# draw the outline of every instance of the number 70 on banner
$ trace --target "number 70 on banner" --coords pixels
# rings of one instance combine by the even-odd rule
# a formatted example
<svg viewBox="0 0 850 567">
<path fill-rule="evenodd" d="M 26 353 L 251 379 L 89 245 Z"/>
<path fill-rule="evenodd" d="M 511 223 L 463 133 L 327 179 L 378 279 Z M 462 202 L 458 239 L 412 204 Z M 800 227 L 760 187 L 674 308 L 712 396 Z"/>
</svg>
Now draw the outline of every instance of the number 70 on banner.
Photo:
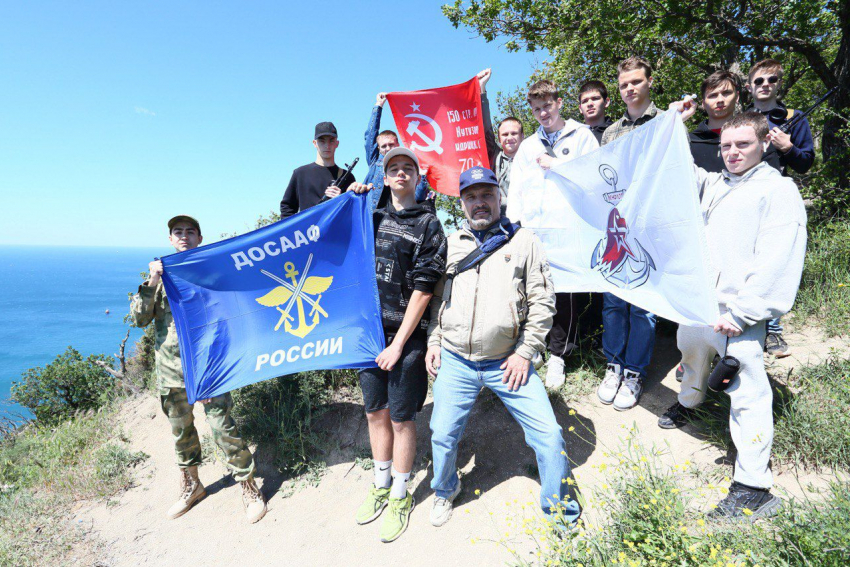
<svg viewBox="0 0 850 567">
<path fill-rule="evenodd" d="M 482 166 L 481 160 L 475 160 L 475 158 L 464 158 L 458 160 L 461 166 L 461 173 L 475 166 Z"/>
</svg>

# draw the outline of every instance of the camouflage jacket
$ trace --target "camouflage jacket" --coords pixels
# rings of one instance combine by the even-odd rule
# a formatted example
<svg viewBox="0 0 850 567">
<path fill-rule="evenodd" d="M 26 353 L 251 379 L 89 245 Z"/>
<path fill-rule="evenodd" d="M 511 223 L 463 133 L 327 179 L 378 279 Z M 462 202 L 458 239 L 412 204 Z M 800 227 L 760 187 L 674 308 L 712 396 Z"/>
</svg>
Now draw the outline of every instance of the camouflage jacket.
<svg viewBox="0 0 850 567">
<path fill-rule="evenodd" d="M 134 295 L 131 305 L 131 311 L 135 324 L 140 328 L 145 327 L 153 321 L 155 326 L 155 357 L 158 388 L 185 388 L 180 352 L 177 333 L 169 303 L 161 282 L 155 287 L 150 287 L 146 282 L 139 287 L 138 293 Z"/>
</svg>

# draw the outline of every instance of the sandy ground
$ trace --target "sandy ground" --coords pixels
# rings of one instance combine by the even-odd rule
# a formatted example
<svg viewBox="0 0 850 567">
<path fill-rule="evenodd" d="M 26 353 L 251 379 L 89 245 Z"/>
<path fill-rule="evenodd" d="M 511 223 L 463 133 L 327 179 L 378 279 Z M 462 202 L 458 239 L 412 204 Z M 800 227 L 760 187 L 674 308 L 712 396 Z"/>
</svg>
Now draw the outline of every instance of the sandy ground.
<svg viewBox="0 0 850 567">
<path fill-rule="evenodd" d="M 144 451 L 151 456 L 136 473 L 137 485 L 112 501 L 85 504 L 75 520 L 106 545 L 99 546 L 103 555 L 86 563 L 113 566 L 198 564 L 208 566 L 253 565 L 421 565 L 456 566 L 504 564 L 514 559 L 505 545 L 495 542 L 516 531 L 507 522 L 518 513 L 520 503 L 537 501 L 539 489 L 534 454 L 525 444 L 520 429 L 495 397 L 484 391 L 479 398 L 462 442 L 458 462 L 464 474 L 464 488 L 450 523 L 438 529 L 431 526 L 427 517 L 434 498 L 430 488 L 430 399 L 418 420 L 419 456 L 412 488 L 417 503 L 408 531 L 393 544 L 379 542 L 379 521 L 358 527 L 352 518 L 372 479 L 372 473 L 354 465 L 354 455 L 369 445 L 361 406 L 341 402 L 323 417 L 322 427 L 335 442 L 326 459 L 330 468 L 317 485 L 284 483 L 260 451 L 258 480 L 268 500 L 269 514 L 257 524 L 249 525 L 244 519 L 240 490 L 219 463 L 201 466 L 200 476 L 210 494 L 190 512 L 177 520 L 167 521 L 163 514 L 176 497 L 178 474 L 174 461 L 169 426 L 155 399 L 148 397 L 129 403 L 122 419 L 134 449 Z M 636 424 L 645 442 L 670 447 L 666 461 L 681 462 L 688 459 L 715 472 L 732 475 L 728 455 L 703 441 L 692 426 L 667 432 L 656 427 L 657 418 L 674 400 L 679 388 L 673 373 L 678 360 L 674 337 L 659 336 L 644 395 L 638 408 L 622 413 L 600 404 L 592 394 L 569 406 L 555 402 L 556 413 L 565 431 L 569 453 L 580 487 L 588 492 L 604 477 L 594 467 L 606 461 L 605 450 L 616 448 L 627 429 Z M 832 348 L 848 353 L 847 339 L 826 340 L 813 329 L 786 335 L 796 354 L 768 366 L 773 375 L 783 375 L 797 367 L 825 360 Z M 792 494 L 801 495 L 805 486 L 825 484 L 825 477 L 791 471 L 776 471 L 776 485 Z M 523 559 L 531 560 L 532 543 L 514 536 L 512 545 Z M 199 405 L 195 413 L 200 435 L 210 433 Z"/>
</svg>

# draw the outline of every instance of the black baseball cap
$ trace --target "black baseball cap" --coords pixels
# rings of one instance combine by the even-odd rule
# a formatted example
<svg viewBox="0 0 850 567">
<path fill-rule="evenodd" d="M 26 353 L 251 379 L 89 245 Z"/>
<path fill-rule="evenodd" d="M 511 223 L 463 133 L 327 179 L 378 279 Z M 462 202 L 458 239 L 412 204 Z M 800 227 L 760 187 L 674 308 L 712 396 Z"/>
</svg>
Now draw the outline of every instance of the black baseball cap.
<svg viewBox="0 0 850 567">
<path fill-rule="evenodd" d="M 489 169 L 479 166 L 475 166 L 465 171 L 460 175 L 459 182 L 459 192 L 471 186 L 480 184 L 491 185 L 499 187 L 498 179 L 494 173 L 494 172 Z"/>
<path fill-rule="evenodd" d="M 314 140 L 315 140 L 322 136 L 331 136 L 338 139 L 337 129 L 332 122 L 320 122 L 315 126 Z"/>
</svg>

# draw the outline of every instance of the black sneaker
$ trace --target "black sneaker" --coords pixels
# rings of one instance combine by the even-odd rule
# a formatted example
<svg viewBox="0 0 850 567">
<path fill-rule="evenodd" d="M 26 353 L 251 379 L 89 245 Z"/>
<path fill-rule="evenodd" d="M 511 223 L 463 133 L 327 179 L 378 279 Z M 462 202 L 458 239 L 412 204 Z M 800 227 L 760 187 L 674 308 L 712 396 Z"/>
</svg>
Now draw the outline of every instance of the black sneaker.
<svg viewBox="0 0 850 567">
<path fill-rule="evenodd" d="M 682 362 L 676 367 L 675 372 L 675 377 L 678 382 L 682 382 L 684 374 L 684 370 Z"/>
<path fill-rule="evenodd" d="M 791 351 L 785 340 L 783 338 L 781 334 L 777 333 L 771 333 L 767 335 L 765 342 L 765 351 L 769 354 L 777 358 L 783 358 L 791 355 Z"/>
<path fill-rule="evenodd" d="M 682 426 L 695 417 L 697 411 L 693 408 L 688 408 L 677 402 L 666 410 L 664 414 L 658 419 L 658 426 L 664 429 L 674 429 Z"/>
<path fill-rule="evenodd" d="M 763 489 L 753 488 L 733 481 L 728 494 L 708 515 L 709 519 L 737 521 L 752 521 L 774 515 L 782 505 L 781 499 L 770 493 L 769 489 Z"/>
</svg>

